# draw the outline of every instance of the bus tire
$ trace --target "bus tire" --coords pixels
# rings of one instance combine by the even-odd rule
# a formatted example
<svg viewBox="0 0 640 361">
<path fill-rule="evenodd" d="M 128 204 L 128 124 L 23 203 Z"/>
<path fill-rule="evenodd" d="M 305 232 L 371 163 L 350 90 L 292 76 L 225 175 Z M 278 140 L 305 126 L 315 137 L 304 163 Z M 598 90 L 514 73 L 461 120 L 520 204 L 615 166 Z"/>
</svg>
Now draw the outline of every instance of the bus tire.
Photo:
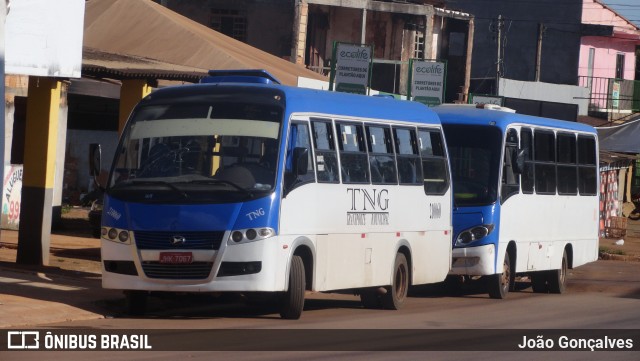
<svg viewBox="0 0 640 361">
<path fill-rule="evenodd" d="M 548 271 L 548 277 L 549 293 L 563 294 L 566 289 L 566 285 L 567 279 L 566 279 L 568 267 L 568 260 L 566 250 L 563 253 L 562 261 L 560 269 Z"/>
<path fill-rule="evenodd" d="M 399 310 L 403 305 L 407 296 L 409 285 L 409 272 L 408 263 L 404 254 L 402 253 L 397 253 L 394 264 L 393 273 L 393 282 L 385 294 L 381 296 L 382 306 L 386 309 Z"/>
<path fill-rule="evenodd" d="M 148 292 L 144 291 L 135 291 L 125 291 L 126 303 L 127 311 L 128 315 L 133 316 L 141 316 L 145 314 L 147 305 Z"/>
<path fill-rule="evenodd" d="M 284 293 L 282 297 L 280 314 L 283 319 L 299 319 L 304 307 L 304 299 L 306 286 L 305 279 L 305 271 L 303 262 L 301 257 L 297 255 L 293 255 L 291 262 L 288 290 Z"/>
<path fill-rule="evenodd" d="M 488 292 L 490 297 L 496 299 L 504 299 L 507 295 L 512 286 L 515 279 L 512 271 L 510 259 L 509 252 L 506 252 L 504 258 L 502 272 L 497 274 L 492 275 L 488 277 Z"/>
<path fill-rule="evenodd" d="M 534 272 L 529 275 L 531 281 L 531 285 L 533 292 L 538 293 L 548 293 L 549 289 L 547 284 L 548 276 L 547 272 Z"/>
</svg>

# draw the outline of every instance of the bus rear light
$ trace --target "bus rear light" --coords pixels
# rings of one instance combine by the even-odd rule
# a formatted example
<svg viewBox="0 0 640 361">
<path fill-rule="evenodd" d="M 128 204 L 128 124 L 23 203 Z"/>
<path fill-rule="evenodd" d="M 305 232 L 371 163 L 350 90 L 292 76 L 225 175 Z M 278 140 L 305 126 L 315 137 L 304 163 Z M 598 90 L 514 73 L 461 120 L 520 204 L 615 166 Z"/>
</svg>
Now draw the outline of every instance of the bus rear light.
<svg viewBox="0 0 640 361">
<path fill-rule="evenodd" d="M 108 238 L 111 240 L 115 240 L 118 234 L 118 230 L 114 228 L 110 228 L 108 231 Z"/>
</svg>

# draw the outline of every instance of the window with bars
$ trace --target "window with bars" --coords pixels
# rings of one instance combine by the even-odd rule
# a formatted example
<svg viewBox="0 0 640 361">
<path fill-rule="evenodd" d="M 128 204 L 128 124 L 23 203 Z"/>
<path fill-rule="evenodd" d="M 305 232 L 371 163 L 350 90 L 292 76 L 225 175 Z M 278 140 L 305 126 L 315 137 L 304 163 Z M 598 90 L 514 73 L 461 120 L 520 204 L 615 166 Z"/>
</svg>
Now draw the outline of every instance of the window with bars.
<svg viewBox="0 0 640 361">
<path fill-rule="evenodd" d="M 238 10 L 222 9 L 212 9 L 210 19 L 210 27 L 217 31 L 240 41 L 246 42 L 247 26 L 247 21 L 246 14 L 243 12 Z"/>
<path fill-rule="evenodd" d="M 413 58 L 418 59 L 423 59 L 424 51 L 425 40 L 424 35 L 423 33 L 419 31 L 415 31 L 414 46 Z"/>
</svg>

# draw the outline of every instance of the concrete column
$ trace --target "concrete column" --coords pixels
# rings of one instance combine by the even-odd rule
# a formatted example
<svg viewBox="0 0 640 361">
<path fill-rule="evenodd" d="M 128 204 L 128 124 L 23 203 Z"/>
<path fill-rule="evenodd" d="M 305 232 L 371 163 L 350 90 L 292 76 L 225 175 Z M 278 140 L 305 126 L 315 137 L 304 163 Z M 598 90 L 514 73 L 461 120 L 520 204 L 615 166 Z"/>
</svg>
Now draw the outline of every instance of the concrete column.
<svg viewBox="0 0 640 361">
<path fill-rule="evenodd" d="M 5 34 L 6 12 L 6 2 L 0 2 L 0 120 L 1 118 L 0 127 L 0 159 L 2 160 L 0 163 L 0 175 L 4 181 L 4 170 L 5 160 L 5 156 L 6 124 L 5 103 L 6 105 L 5 94 L 5 61 L 4 57 L 5 51 Z"/>
<path fill-rule="evenodd" d="M 58 138 L 58 125 L 60 98 L 62 83 L 58 79 L 31 76 L 29 80 L 25 142 L 24 168 L 17 259 L 18 264 L 49 265 L 50 238 L 56 151 Z"/>
<path fill-rule="evenodd" d="M 58 119 L 57 150 L 55 156 L 55 168 L 53 201 L 52 216 L 52 224 L 54 228 L 61 225 L 62 205 L 62 196 L 64 176 L 64 171 L 66 148 L 67 125 L 68 115 L 67 91 L 70 83 L 66 81 L 61 83 L 61 89 L 59 106 L 58 111 L 59 112 Z M 84 161 L 88 164 L 88 160 Z"/>
<path fill-rule="evenodd" d="M 145 79 L 130 79 L 122 81 L 120 97 L 119 120 L 119 124 L 118 131 L 121 135 L 125 125 L 125 124 L 131 112 L 137 103 L 146 96 L 151 93 L 152 88 Z"/>
<path fill-rule="evenodd" d="M 426 15 L 425 18 L 424 46 L 423 59 L 435 59 L 437 54 L 433 54 L 433 45 L 434 23 L 434 15 Z"/>
<path fill-rule="evenodd" d="M 361 31 L 361 44 L 365 44 L 366 42 L 366 27 L 367 9 L 363 7 L 362 12 Z"/>
<path fill-rule="evenodd" d="M 294 4 L 294 10 L 293 33 L 293 39 L 291 57 L 291 62 L 302 65 L 305 65 L 305 54 L 308 29 L 308 3 L 304 0 L 297 0 Z"/>
</svg>

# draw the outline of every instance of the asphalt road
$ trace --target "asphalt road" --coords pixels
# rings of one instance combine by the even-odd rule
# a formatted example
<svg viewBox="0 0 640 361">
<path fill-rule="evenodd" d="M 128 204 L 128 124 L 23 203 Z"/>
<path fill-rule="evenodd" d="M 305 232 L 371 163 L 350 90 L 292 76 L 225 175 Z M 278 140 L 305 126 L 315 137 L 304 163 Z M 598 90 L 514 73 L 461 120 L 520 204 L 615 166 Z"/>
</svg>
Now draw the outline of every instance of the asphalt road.
<svg viewBox="0 0 640 361">
<path fill-rule="evenodd" d="M 521 290 L 510 294 L 506 300 L 490 300 L 479 285 L 468 285 L 458 296 L 451 296 L 438 287 L 423 287 L 413 290 L 403 309 L 398 311 L 362 309 L 357 297 L 349 294 L 309 294 L 302 317 L 296 321 L 281 320 L 272 310 L 249 306 L 237 299 L 204 295 L 196 297 L 178 296 L 152 297 L 147 317 L 131 318 L 120 313 L 121 299 L 105 300 L 105 306 L 113 311 L 109 318 L 40 326 L 57 328 L 53 333 L 76 332 L 149 334 L 152 349 L 168 351 L 104 352 L 6 352 L 0 358 L 4 360 L 31 360 L 54 359 L 77 360 L 133 360 L 218 359 L 225 358 L 251 360 L 320 359 L 377 360 L 382 359 L 457 359 L 490 360 L 508 358 L 521 360 L 546 358 L 575 360 L 595 357 L 610 360 L 638 360 L 638 352 L 592 352 L 565 351 L 525 352 L 516 350 L 514 344 L 521 343 L 523 335 L 535 339 L 539 334 L 558 343 L 558 337 L 565 333 L 572 337 L 619 337 L 631 338 L 637 351 L 640 345 L 640 262 L 599 261 L 570 271 L 567 291 L 564 295 L 534 294 L 526 283 L 520 283 Z M 264 352 L 264 350 L 277 350 L 285 352 Z M 435 350 L 421 353 L 413 350 Z M 261 351 L 239 352 L 240 349 Z"/>
</svg>

